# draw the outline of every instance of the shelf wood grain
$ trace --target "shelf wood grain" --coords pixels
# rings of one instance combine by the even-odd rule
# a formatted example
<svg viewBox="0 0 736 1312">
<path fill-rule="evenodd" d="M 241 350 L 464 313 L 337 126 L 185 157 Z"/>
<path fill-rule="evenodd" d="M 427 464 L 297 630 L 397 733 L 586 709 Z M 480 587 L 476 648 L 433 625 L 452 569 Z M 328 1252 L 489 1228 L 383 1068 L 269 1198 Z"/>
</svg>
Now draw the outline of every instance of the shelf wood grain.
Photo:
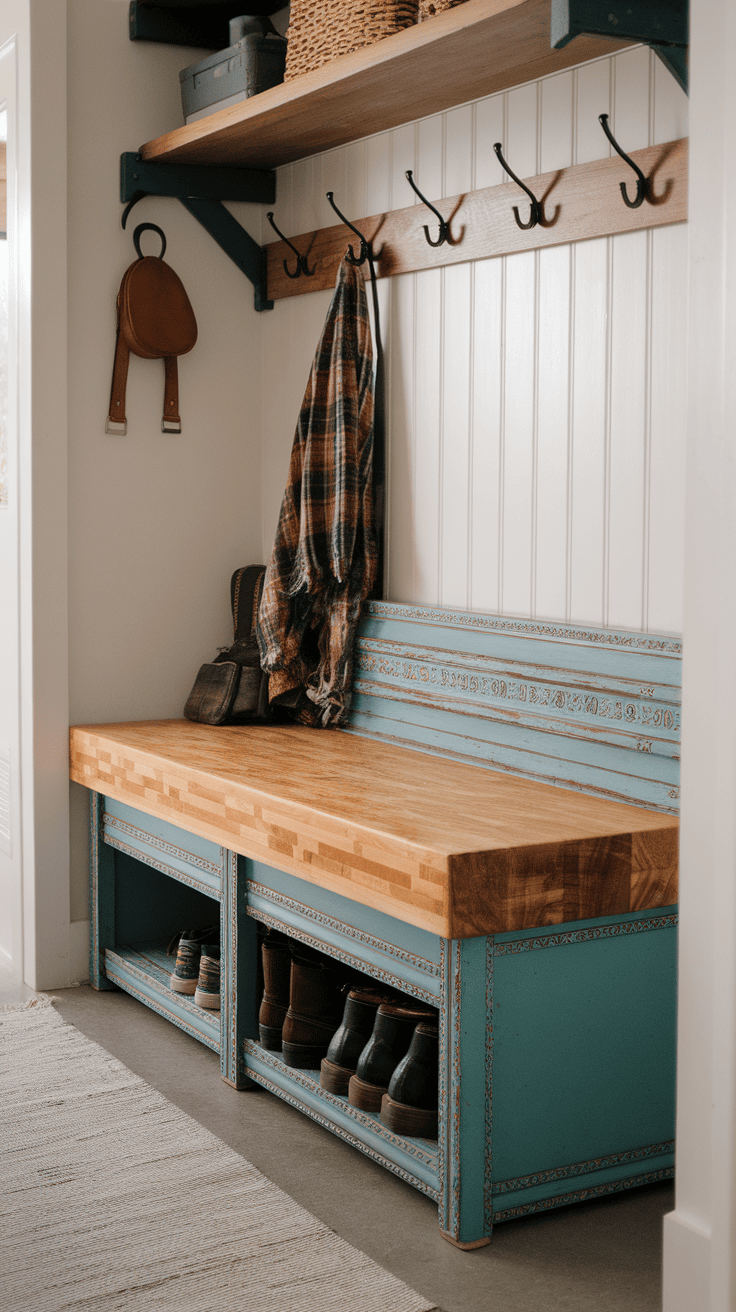
<svg viewBox="0 0 736 1312">
<path fill-rule="evenodd" d="M 71 730 L 71 778 L 78 783 L 238 852 L 449 939 L 471 937 L 671 905 L 677 898 L 677 820 L 663 814 L 471 766 L 343 732 L 321 732 L 294 726 L 211 727 L 182 720 L 77 727 Z"/>
<path fill-rule="evenodd" d="M 469 0 L 464 4 L 285 83 L 150 141 L 140 148 L 144 159 L 172 163 L 227 164 L 271 169 L 287 163 L 602 56 L 633 43 L 581 34 L 562 50 L 550 49 L 550 0 Z"/>
<path fill-rule="evenodd" d="M 452 243 L 432 248 L 425 240 L 422 224 L 429 222 L 431 234 L 437 230 L 436 222 L 424 207 L 412 206 L 358 220 L 354 225 L 373 243 L 378 277 L 389 277 L 420 270 L 685 221 L 687 217 L 687 180 L 688 142 L 686 138 L 632 152 L 632 157 L 650 181 L 652 200 L 632 210 L 623 203 L 618 184 L 633 177 L 627 165 L 615 156 L 523 179 L 538 198 L 544 198 L 545 224 L 523 231 L 515 222 L 512 207 L 516 204 L 525 218 L 530 206 L 515 183 L 506 183 L 433 202 L 446 219 L 451 218 Z M 312 277 L 289 278 L 284 269 L 284 259 L 293 267 L 294 255 L 286 242 L 278 241 L 267 244 L 267 295 L 273 301 L 334 287 L 338 266 L 353 235 L 345 225 L 338 224 L 294 237 L 293 243 L 315 271 Z"/>
</svg>

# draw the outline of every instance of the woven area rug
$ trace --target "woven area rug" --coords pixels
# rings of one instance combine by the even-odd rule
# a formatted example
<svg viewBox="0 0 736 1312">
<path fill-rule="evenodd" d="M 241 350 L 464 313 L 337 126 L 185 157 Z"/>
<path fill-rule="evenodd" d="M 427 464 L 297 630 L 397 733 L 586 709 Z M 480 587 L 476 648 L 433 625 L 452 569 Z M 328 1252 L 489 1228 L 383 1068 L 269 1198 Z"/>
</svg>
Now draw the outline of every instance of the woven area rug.
<svg viewBox="0 0 736 1312">
<path fill-rule="evenodd" d="M 0 1155 L 2 1159 L 3 1201 L 0 1225 L 0 1303 L 14 1312 L 146 1312 L 150 1309 L 193 1312 L 431 1312 L 432 1305 L 337 1236 L 264 1177 L 259 1171 L 67 1022 L 42 998 L 37 1004 L 0 1012 Z"/>
</svg>

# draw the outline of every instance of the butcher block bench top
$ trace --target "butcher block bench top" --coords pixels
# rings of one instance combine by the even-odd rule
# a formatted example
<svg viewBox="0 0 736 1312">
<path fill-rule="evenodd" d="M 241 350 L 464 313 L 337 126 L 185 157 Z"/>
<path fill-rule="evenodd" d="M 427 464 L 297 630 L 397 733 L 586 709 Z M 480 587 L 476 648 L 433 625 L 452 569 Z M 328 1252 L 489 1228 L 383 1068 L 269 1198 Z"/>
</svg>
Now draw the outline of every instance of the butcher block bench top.
<svg viewBox="0 0 736 1312">
<path fill-rule="evenodd" d="M 672 905 L 677 899 L 677 821 L 668 815 L 501 773 L 347 733 L 280 725 L 214 727 L 180 720 L 75 727 L 71 731 L 71 778 L 80 784 L 240 853 L 443 937 L 460 939 Z"/>
</svg>

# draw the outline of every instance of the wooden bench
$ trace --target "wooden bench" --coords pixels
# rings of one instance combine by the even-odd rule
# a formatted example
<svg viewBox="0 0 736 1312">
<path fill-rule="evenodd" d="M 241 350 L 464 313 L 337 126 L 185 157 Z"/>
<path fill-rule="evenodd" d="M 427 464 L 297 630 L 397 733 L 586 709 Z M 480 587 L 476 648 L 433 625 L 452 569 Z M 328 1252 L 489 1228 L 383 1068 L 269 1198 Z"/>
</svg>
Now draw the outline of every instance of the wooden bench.
<svg viewBox="0 0 736 1312">
<path fill-rule="evenodd" d="M 494 1222 L 671 1175 L 673 1162 L 677 822 L 671 813 L 676 797 L 679 655 L 676 639 L 579 629 L 542 633 L 539 625 L 374 603 L 363 621 L 358 647 L 353 734 L 271 725 L 214 728 L 179 720 L 73 728 L 70 775 L 92 791 L 92 983 L 123 987 L 220 1053 L 222 1076 L 237 1088 L 254 1081 L 279 1095 L 438 1201 L 442 1233 L 461 1247 L 487 1243 Z M 440 1015 L 440 1129 L 438 1143 L 395 1136 L 377 1119 L 320 1088 L 318 1073 L 291 1069 L 257 1043 L 257 920 L 273 926 L 437 1007 Z M 161 947 L 174 928 L 206 919 L 205 897 L 220 902 L 224 967 L 222 1017 L 209 1015 L 167 987 L 171 966 Z M 562 777 L 576 788 L 545 783 Z M 649 807 L 630 804 L 644 792 Z"/>
</svg>

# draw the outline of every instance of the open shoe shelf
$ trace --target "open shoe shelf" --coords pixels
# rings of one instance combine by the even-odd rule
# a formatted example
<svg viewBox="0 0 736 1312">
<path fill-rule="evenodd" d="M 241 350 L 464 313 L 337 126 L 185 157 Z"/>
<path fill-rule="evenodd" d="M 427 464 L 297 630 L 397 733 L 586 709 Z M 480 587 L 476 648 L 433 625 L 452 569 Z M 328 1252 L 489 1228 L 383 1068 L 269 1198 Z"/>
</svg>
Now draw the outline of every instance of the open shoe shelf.
<svg viewBox="0 0 736 1312">
<path fill-rule="evenodd" d="M 218 1053 L 221 1045 L 221 1019 L 219 1011 L 208 1011 L 194 1004 L 193 997 L 173 991 L 168 984 L 176 959 L 166 954 L 165 948 L 145 947 L 119 947 L 106 949 L 104 955 L 106 976 L 109 980 Z"/>
<path fill-rule="evenodd" d="M 550 0 L 468 0 L 462 5 L 273 88 L 146 143 L 140 150 L 144 160 L 172 163 L 234 165 L 268 170 L 346 143 L 620 50 L 631 42 L 581 34 L 559 51 L 550 47 Z"/>
<path fill-rule="evenodd" d="M 392 1171 L 437 1201 L 440 1185 L 439 1149 L 437 1141 L 399 1136 L 384 1126 L 378 1114 L 366 1112 L 351 1106 L 346 1096 L 332 1094 L 321 1087 L 319 1070 L 294 1069 L 286 1065 L 280 1052 L 263 1049 L 257 1041 L 246 1039 L 244 1046 L 245 1066 L 248 1076 Z"/>
</svg>

